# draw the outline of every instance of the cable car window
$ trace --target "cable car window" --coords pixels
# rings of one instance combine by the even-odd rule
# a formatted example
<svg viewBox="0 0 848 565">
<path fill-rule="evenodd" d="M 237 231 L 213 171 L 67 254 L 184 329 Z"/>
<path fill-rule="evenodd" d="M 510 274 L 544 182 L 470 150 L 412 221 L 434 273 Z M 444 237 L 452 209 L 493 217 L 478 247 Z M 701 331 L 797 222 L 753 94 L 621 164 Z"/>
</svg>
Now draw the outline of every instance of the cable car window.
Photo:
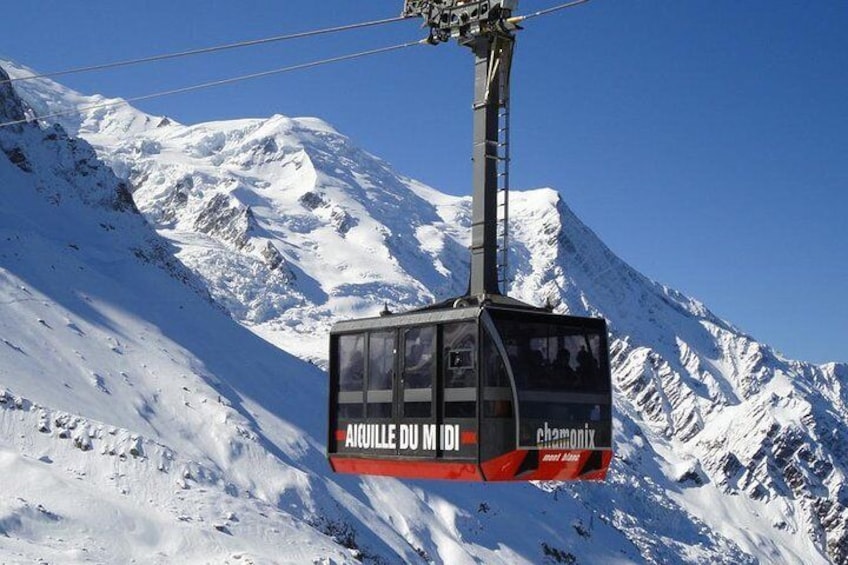
<svg viewBox="0 0 848 565">
<path fill-rule="evenodd" d="M 461 323 L 459 324 L 448 324 L 444 326 L 443 339 L 446 371 L 445 388 L 472 387 L 476 385 L 475 370 L 476 344 L 476 325 L 471 323 Z"/>
<path fill-rule="evenodd" d="M 443 344 L 444 418 L 476 418 L 476 393 L 477 377 L 476 370 L 477 328 L 475 323 L 445 324 L 443 331 Z"/>
<path fill-rule="evenodd" d="M 611 408 L 609 368 L 602 364 L 602 348 L 606 347 L 605 336 L 594 330 L 576 325 L 551 323 L 544 319 L 522 320 L 503 316 L 496 322 L 515 379 L 518 399 L 519 431 L 519 446 L 531 448 L 549 447 L 598 449 L 608 446 L 611 440 Z M 563 440 L 566 434 L 570 439 L 573 431 L 575 440 Z"/>
<path fill-rule="evenodd" d="M 340 335 L 338 351 L 339 360 L 338 403 L 338 412 L 339 418 L 361 418 L 363 414 L 363 396 L 365 361 L 365 334 Z"/>
<path fill-rule="evenodd" d="M 506 366 L 498 350 L 495 346 L 490 337 L 486 336 L 483 347 L 483 363 L 485 379 L 483 395 L 483 417 L 488 418 L 513 418 L 513 397 Z"/>
<path fill-rule="evenodd" d="M 609 383 L 599 366 L 600 350 L 602 346 L 601 336 L 570 327 L 538 323 L 510 323 L 502 325 L 501 330 L 519 390 L 605 392 L 609 391 Z"/>
<path fill-rule="evenodd" d="M 395 332 L 376 332 L 369 335 L 369 353 L 367 395 L 367 417 L 372 418 L 391 418 L 392 414 L 393 398 L 392 392 L 395 367 Z"/>
<path fill-rule="evenodd" d="M 434 364 L 435 338 L 436 333 L 434 325 L 408 329 L 404 333 L 404 357 L 403 382 L 404 386 L 403 399 L 404 403 L 403 412 L 404 417 L 427 418 L 432 417 L 432 399 Z"/>
<path fill-rule="evenodd" d="M 339 377 L 339 389 L 342 391 L 349 391 L 362 390 L 363 386 L 364 370 L 364 335 L 345 335 L 340 337 L 339 342 L 339 362 L 340 366 Z"/>
</svg>

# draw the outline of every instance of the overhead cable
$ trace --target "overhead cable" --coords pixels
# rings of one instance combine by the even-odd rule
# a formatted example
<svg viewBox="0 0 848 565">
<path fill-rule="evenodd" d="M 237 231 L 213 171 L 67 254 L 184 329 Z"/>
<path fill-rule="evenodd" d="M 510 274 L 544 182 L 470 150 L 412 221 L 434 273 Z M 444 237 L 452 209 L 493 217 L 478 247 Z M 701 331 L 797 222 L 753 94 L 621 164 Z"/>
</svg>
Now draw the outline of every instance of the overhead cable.
<svg viewBox="0 0 848 565">
<path fill-rule="evenodd" d="M 561 10 L 574 7 L 588 2 L 591 0 L 573 0 L 573 1 L 565 3 L 535 12 L 529 14 L 508 18 L 508 22 L 512 24 L 517 24 L 529 19 L 550 14 Z"/>
<path fill-rule="evenodd" d="M 0 81 L 0 85 L 7 83 L 96 71 L 160 61 L 216 52 L 270 43 L 279 42 L 376 26 L 402 21 L 404 17 L 389 18 L 295 33 L 219 45 L 151 56 L 63 70 L 9 79 Z"/>
<path fill-rule="evenodd" d="M 195 91 L 288 72 L 316 67 L 332 63 L 346 61 L 420 45 L 428 45 L 427 40 L 418 40 L 397 45 L 369 50 L 296 65 L 219 80 L 123 99 L 116 99 L 101 103 L 78 107 L 74 109 L 37 116 L 30 118 L 0 123 L 0 127 L 4 127 L 39 120 L 44 120 L 82 113 L 97 109 L 122 105 L 145 100 Z"/>
</svg>

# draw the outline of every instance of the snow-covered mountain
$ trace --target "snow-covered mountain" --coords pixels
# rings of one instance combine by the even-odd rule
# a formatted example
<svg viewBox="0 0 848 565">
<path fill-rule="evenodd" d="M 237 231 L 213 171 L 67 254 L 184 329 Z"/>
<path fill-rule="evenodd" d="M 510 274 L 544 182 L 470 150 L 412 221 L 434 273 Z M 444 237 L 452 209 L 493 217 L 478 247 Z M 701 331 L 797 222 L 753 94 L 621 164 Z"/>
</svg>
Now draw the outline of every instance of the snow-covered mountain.
<svg viewBox="0 0 848 565">
<path fill-rule="evenodd" d="M 11 542 L 0 554 L 15 559 L 166 561 L 181 552 L 198 561 L 214 559 L 301 562 L 311 559 L 428 562 L 721 562 L 842 563 L 848 561 L 847 365 L 816 366 L 789 360 L 710 313 L 704 305 L 642 276 L 616 257 L 568 208 L 553 189 L 513 193 L 513 296 L 531 303 L 556 302 L 559 311 L 606 316 L 613 332 L 616 457 L 607 483 L 600 485 L 459 485 L 331 476 L 323 459 L 324 378 L 326 331 L 334 320 L 463 293 L 467 280 L 468 199 L 447 196 L 401 175 L 320 120 L 277 117 L 186 126 L 121 105 L 56 120 L 62 127 L 29 125 L 0 129 L 0 188 L 5 204 L 0 211 L 0 391 L 0 464 L 16 478 L 11 491 L 0 491 L 0 530 Z M 31 112 L 41 115 L 99 101 L 45 80 L 35 80 L 0 86 L 0 121 Z M 303 360 L 288 355 L 244 330 L 243 326 Z M 29 71 L 4 63 L 14 77 Z"/>
</svg>

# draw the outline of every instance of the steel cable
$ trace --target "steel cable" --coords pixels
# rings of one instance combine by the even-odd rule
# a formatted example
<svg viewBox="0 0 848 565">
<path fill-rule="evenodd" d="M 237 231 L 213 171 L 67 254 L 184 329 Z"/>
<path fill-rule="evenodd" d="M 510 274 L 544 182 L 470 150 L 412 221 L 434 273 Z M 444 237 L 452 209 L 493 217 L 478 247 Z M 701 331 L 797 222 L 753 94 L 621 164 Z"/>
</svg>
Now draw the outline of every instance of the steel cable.
<svg viewBox="0 0 848 565">
<path fill-rule="evenodd" d="M 565 9 L 577 6 L 586 3 L 592 0 L 573 0 L 573 1 L 565 3 L 525 15 L 512 17 L 507 20 L 509 23 L 516 24 L 532 18 L 546 15 Z"/>
<path fill-rule="evenodd" d="M 391 46 L 373 49 L 296 65 L 224 79 L 143 95 L 122 99 L 116 99 L 101 103 L 83 106 L 70 110 L 61 111 L 25 119 L 0 123 L 0 128 L 25 123 L 83 113 L 97 109 L 128 104 L 135 102 L 210 88 L 273 75 L 316 67 L 332 63 L 351 60 L 402 49 L 414 46 L 428 44 L 425 39 Z"/>
<path fill-rule="evenodd" d="M 327 28 L 317 30 L 274 36 L 258 39 L 188 50 L 114 62 L 75 68 L 9 79 L 0 81 L 0 85 L 8 83 L 96 71 L 141 64 L 216 52 L 270 43 L 297 39 L 388 24 L 404 20 L 404 17 L 390 18 Z"/>
</svg>

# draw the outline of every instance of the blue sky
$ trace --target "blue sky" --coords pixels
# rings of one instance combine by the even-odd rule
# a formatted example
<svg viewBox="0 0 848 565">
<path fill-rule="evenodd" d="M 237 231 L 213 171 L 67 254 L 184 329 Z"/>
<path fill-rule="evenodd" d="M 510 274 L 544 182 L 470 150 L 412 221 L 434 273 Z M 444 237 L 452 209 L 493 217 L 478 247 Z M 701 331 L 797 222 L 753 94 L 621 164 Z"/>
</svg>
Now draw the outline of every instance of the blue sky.
<svg viewBox="0 0 848 565">
<path fill-rule="evenodd" d="M 786 0 L 645 1 L 595 0 L 586 5 L 528 22 L 519 39 L 513 86 L 513 187 L 551 186 L 614 251 L 646 275 L 704 301 L 714 312 L 791 357 L 818 362 L 848 359 L 848 33 L 848 3 L 838 0 L 804 3 Z M 402 172 L 453 194 L 470 194 L 470 111 L 472 80 L 471 55 L 455 45 L 416 48 L 363 60 L 138 104 L 146 112 L 172 116 L 183 123 L 274 114 L 321 117 Z M 398 15 L 402 1 L 306 0 L 232 2 L 195 0 L 136 2 L 36 0 L 19 9 L 0 37 L 0 54 L 42 72 Z M 408 41 L 424 35 L 415 21 L 374 29 L 106 72 L 63 77 L 60 81 L 82 92 L 127 97 Z M 521 13 L 555 5 L 559 0 L 521 0 Z"/>
</svg>

